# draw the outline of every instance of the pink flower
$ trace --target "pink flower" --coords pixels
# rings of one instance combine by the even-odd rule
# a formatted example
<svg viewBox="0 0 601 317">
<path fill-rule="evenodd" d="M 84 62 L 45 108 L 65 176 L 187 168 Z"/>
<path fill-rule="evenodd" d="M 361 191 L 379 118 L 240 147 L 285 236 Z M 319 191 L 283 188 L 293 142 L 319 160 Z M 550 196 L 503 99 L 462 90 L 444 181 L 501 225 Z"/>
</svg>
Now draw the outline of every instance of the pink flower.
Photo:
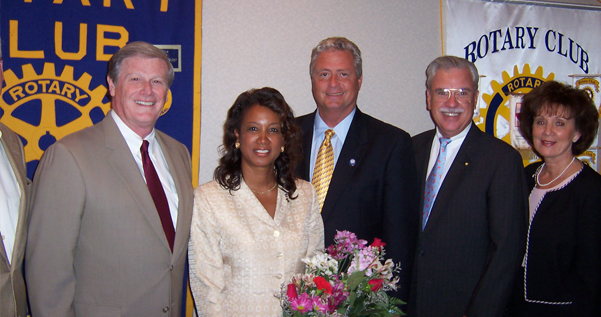
<svg viewBox="0 0 601 317">
<path fill-rule="evenodd" d="M 351 274 L 358 271 L 365 271 L 367 276 L 372 276 L 373 272 L 371 267 L 373 263 L 378 261 L 377 255 L 373 251 L 372 247 L 368 247 L 368 248 L 360 250 L 355 256 L 352 260 L 350 265 L 347 271 L 347 273 Z"/>
<path fill-rule="evenodd" d="M 324 304 L 320 299 L 319 297 L 313 297 L 313 311 L 317 311 L 325 313 L 326 312 L 328 312 L 328 305 Z"/>
<path fill-rule="evenodd" d="M 334 244 L 329 246 L 327 249 L 328 254 L 337 260 L 345 259 L 350 255 L 356 250 L 360 250 L 364 249 L 367 244 L 367 240 L 358 239 L 354 233 L 347 231 L 338 231 L 334 239 Z"/>
<path fill-rule="evenodd" d="M 345 251 L 349 251 L 352 252 L 355 245 L 359 249 L 363 249 L 367 243 L 367 240 L 358 239 L 355 233 L 347 231 L 338 231 L 334 239 L 335 244 L 340 244 L 344 247 Z"/>
<path fill-rule="evenodd" d="M 288 284 L 287 289 L 287 295 L 289 299 L 295 299 L 298 297 L 296 287 L 294 284 Z"/>
<path fill-rule="evenodd" d="M 332 245 L 330 245 L 326 250 L 329 255 L 336 260 L 340 260 L 345 258 L 348 256 L 344 254 L 340 254 L 341 249 L 340 251 L 334 244 Z"/>
<path fill-rule="evenodd" d="M 381 279 L 373 279 L 368 281 L 368 284 L 371 285 L 371 290 L 375 292 L 380 290 L 383 286 L 383 280 Z"/>
<path fill-rule="evenodd" d="M 329 282 L 324 279 L 323 277 L 319 276 L 318 276 L 314 278 L 314 281 L 318 289 L 323 291 L 323 292 L 328 294 L 332 294 L 332 287 Z"/>
<path fill-rule="evenodd" d="M 312 310 L 313 308 L 313 302 L 309 295 L 305 293 L 301 293 L 298 297 L 292 300 L 291 301 L 291 309 L 294 310 L 302 312 L 300 313 L 305 313 Z"/>
<path fill-rule="evenodd" d="M 329 312 L 332 313 L 337 310 L 339 305 L 345 301 L 348 297 L 349 296 L 349 292 L 345 291 L 345 286 L 343 282 L 339 280 L 337 276 L 335 276 L 334 285 L 332 295 L 329 299 Z"/>
</svg>

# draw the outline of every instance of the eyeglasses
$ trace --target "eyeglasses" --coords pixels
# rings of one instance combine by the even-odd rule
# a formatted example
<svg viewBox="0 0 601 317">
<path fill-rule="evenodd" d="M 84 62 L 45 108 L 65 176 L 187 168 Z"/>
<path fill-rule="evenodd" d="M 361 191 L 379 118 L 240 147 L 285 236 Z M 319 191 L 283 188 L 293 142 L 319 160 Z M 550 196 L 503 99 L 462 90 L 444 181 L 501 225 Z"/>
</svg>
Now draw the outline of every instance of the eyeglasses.
<svg viewBox="0 0 601 317">
<path fill-rule="evenodd" d="M 472 100 L 474 92 L 470 89 L 462 88 L 456 89 L 443 88 L 439 89 L 435 89 L 433 96 L 434 101 L 438 103 L 442 103 L 447 102 L 450 98 L 451 94 L 453 93 L 457 102 L 463 104 L 468 103 Z"/>
</svg>

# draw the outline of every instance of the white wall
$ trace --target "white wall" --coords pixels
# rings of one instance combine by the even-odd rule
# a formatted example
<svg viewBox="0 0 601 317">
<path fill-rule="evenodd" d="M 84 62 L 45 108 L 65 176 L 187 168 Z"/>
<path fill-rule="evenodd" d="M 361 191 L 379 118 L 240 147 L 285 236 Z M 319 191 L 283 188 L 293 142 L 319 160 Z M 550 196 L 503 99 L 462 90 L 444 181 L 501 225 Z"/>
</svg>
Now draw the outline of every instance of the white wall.
<svg viewBox="0 0 601 317">
<path fill-rule="evenodd" d="M 358 105 L 361 110 L 375 117 L 404 129 L 412 135 L 433 127 L 425 106 L 425 69 L 429 62 L 441 54 L 440 13 L 439 0 L 304 0 L 300 1 L 286 0 L 203 0 L 202 87 L 201 139 L 199 184 L 210 181 L 219 157 L 217 149 L 221 143 L 223 123 L 228 109 L 240 93 L 251 88 L 270 86 L 280 90 L 297 115 L 305 114 L 314 110 L 315 106 L 311 93 L 309 66 L 311 50 L 322 39 L 332 36 L 344 36 L 356 43 L 362 51 L 364 69 L 362 88 L 359 94 Z"/>
</svg>

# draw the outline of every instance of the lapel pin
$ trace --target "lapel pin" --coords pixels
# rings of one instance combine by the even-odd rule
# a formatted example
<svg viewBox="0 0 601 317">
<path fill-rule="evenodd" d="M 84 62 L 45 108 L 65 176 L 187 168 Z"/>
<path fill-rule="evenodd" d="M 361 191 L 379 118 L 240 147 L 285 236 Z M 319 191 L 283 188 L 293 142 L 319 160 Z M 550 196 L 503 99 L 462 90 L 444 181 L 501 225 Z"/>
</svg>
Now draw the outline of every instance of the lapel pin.
<svg viewBox="0 0 601 317">
<path fill-rule="evenodd" d="M 465 162 L 465 166 L 468 166 L 469 164 L 469 162 Z"/>
<path fill-rule="evenodd" d="M 351 158 L 349 162 L 350 167 L 351 166 L 355 166 L 356 164 L 356 160 L 353 158 Z"/>
</svg>

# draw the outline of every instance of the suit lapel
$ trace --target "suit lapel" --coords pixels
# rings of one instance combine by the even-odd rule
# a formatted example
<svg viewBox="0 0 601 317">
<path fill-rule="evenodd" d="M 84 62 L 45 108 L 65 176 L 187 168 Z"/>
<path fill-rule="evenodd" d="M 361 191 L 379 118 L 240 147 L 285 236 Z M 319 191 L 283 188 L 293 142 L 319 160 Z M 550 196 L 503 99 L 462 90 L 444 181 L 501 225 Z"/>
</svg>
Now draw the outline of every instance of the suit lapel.
<svg viewBox="0 0 601 317">
<path fill-rule="evenodd" d="M 0 239 L 0 254 L 2 261 L 3 265 L 5 265 L 8 269 L 9 272 L 11 267 L 8 261 L 8 256 L 7 256 L 3 241 L 3 239 Z M 0 272 L 5 270 L 3 268 Z"/>
<path fill-rule="evenodd" d="M 162 134 L 160 131 L 155 130 L 155 136 L 160 146 L 177 190 L 179 200 L 177 222 L 174 246 L 173 250 L 179 252 L 172 258 L 177 258 L 181 252 L 187 249 L 188 240 L 185 228 L 185 224 L 191 224 L 192 211 L 186 206 L 185 202 L 193 199 L 187 197 L 190 193 L 188 189 L 191 185 L 191 181 L 187 175 L 189 175 L 186 169 L 187 165 L 182 162 L 176 162 L 172 154 L 177 152 L 176 150 L 171 148 L 168 144 L 164 142 Z M 161 232 L 164 236 L 163 230 L 161 225 Z"/>
<path fill-rule="evenodd" d="M 284 227 L 286 224 L 290 207 L 289 208 L 290 201 L 287 197 L 284 191 L 278 187 L 278 191 L 276 203 L 276 211 L 273 220 L 274 225 Z M 297 191 L 299 190 L 297 186 Z M 272 217 L 267 216 L 270 218 Z"/>
<path fill-rule="evenodd" d="M 160 238 L 166 248 L 170 248 L 161 224 L 158 212 L 138 167 L 125 141 L 111 115 L 107 115 L 102 122 L 105 135 L 105 145 L 110 153 L 107 158 L 108 162 L 119 176 L 132 197 L 139 207 L 139 211 L 144 215 L 153 229 Z"/>
<path fill-rule="evenodd" d="M 475 145 L 478 143 L 482 133 L 476 125 L 472 123 L 471 127 L 456 156 L 440 188 L 430 214 L 426 227 L 424 231 L 433 226 L 444 211 L 444 207 L 449 200 L 457 186 L 461 181 L 466 171 L 470 168 L 471 158 L 474 154 L 477 154 L 476 149 L 479 147 Z"/>
<path fill-rule="evenodd" d="M 232 192 L 236 197 L 246 205 L 249 207 L 247 212 L 251 213 L 259 220 L 271 226 L 275 226 L 275 219 L 271 218 L 271 217 L 266 210 L 259 200 L 248 186 L 242 178 L 239 190 Z M 278 187 L 278 192 L 276 200 L 276 209 L 275 216 L 278 217 L 281 212 L 280 208 L 282 207 L 281 200 L 283 193 Z"/>
<path fill-rule="evenodd" d="M 324 203 L 322 211 L 322 218 L 325 220 L 332 212 L 338 200 L 350 182 L 352 176 L 360 165 L 365 152 L 364 145 L 368 143 L 367 127 L 365 125 L 364 116 L 357 107 L 353 120 L 351 124 L 333 173 L 332 177 Z M 349 164 L 354 159 L 354 165 Z"/>
<path fill-rule="evenodd" d="M 423 197 L 425 190 L 425 184 L 428 171 L 428 166 L 430 158 L 430 154 L 433 140 L 436 134 L 436 130 L 431 130 L 425 135 L 420 144 L 415 144 L 416 167 L 418 178 L 420 193 L 420 212 L 423 207 Z"/>
<path fill-rule="evenodd" d="M 311 154 L 313 134 L 313 128 L 316 112 L 314 112 L 306 116 L 303 122 L 301 122 L 301 126 L 303 142 L 303 155 L 304 159 L 300 165 L 297 169 L 297 173 L 300 178 L 310 182 L 310 174 Z"/>
</svg>

